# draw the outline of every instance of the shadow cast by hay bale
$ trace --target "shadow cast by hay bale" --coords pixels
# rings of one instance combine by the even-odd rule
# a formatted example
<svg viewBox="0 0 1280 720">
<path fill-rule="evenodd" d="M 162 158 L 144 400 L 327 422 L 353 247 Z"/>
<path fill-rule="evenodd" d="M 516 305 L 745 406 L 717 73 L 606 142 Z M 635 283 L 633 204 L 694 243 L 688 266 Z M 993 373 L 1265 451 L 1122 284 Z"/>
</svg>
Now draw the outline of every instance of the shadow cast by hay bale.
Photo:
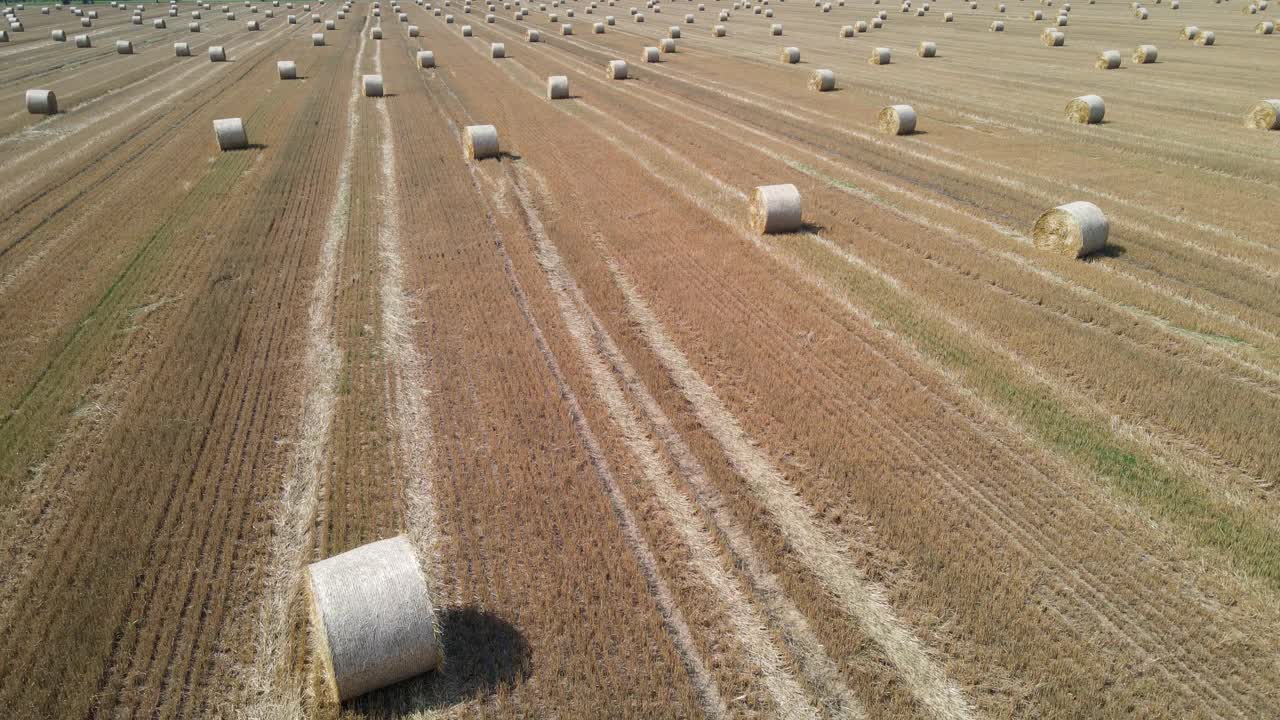
<svg viewBox="0 0 1280 720">
<path fill-rule="evenodd" d="M 445 660 L 442 670 L 425 674 L 353 700 L 350 707 L 371 717 L 396 716 L 407 713 L 446 708 L 468 700 L 486 697 L 514 686 L 529 675 L 531 667 L 531 651 L 523 634 L 514 626 L 496 614 L 471 607 L 441 609 L 438 614 Z"/>
</svg>

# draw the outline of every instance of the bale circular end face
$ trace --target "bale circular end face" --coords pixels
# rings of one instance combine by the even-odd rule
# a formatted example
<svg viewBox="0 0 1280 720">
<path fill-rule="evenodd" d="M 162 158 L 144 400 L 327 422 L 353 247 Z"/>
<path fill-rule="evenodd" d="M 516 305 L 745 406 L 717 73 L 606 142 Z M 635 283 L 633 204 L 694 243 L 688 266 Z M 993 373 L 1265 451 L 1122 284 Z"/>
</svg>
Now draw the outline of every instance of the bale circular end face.
<svg viewBox="0 0 1280 720">
<path fill-rule="evenodd" d="M 874 65 L 886 65 L 891 63 L 891 49 L 883 47 L 879 47 L 873 49 L 867 63 Z"/>
<path fill-rule="evenodd" d="M 362 76 L 362 80 L 363 94 L 367 97 L 384 97 L 384 87 L 382 75 L 372 74 Z"/>
<path fill-rule="evenodd" d="M 781 50 L 780 57 L 781 62 L 788 64 L 795 64 L 800 62 L 800 52 L 798 48 L 794 47 L 786 47 Z"/>
<path fill-rule="evenodd" d="M 1096 68 L 1105 70 L 1118 69 L 1121 65 L 1122 60 L 1120 52 L 1116 50 L 1104 50 L 1099 56 L 1095 64 Z"/>
<path fill-rule="evenodd" d="M 1078 201 L 1059 206 L 1044 213 L 1037 220 L 1032 231 L 1033 241 L 1037 247 L 1073 257 L 1080 258 L 1101 250 L 1105 247 L 1109 232 L 1109 222 L 1101 210 L 1093 203 Z"/>
<path fill-rule="evenodd" d="M 1105 113 L 1105 106 L 1102 98 L 1097 95 L 1086 95 L 1072 99 L 1066 106 L 1066 117 L 1069 121 L 1081 124 L 1096 124 L 1102 121 Z"/>
<path fill-rule="evenodd" d="M 615 80 L 624 80 L 628 78 L 629 70 L 627 63 L 622 60 L 611 60 L 606 67 L 606 77 Z"/>
<path fill-rule="evenodd" d="M 496 129 L 493 125 L 473 125 L 465 128 L 465 141 L 467 153 L 469 157 L 476 160 L 495 157 L 499 156 L 499 141 Z"/>
<path fill-rule="evenodd" d="M 922 41 L 918 48 L 918 55 L 923 58 L 931 58 L 936 57 L 937 53 L 936 43 L 929 41 Z"/>
<path fill-rule="evenodd" d="M 424 50 L 422 51 L 418 51 L 417 56 L 418 63 L 421 68 L 435 68 L 435 59 L 433 51 Z"/>
<path fill-rule="evenodd" d="M 787 233 L 800 230 L 802 226 L 802 208 L 800 195 L 796 187 L 791 184 L 760 186 L 755 189 L 750 209 L 750 224 L 755 231 L 762 234 Z"/>
<path fill-rule="evenodd" d="M 308 596 L 320 656 L 318 664 L 323 668 L 333 692 L 340 702 L 438 668 L 443 657 L 427 582 L 411 545 L 404 535 L 362 546 L 308 566 Z"/>
<path fill-rule="evenodd" d="M 248 147 L 247 135 L 241 118 L 227 118 L 213 120 L 213 126 L 219 149 L 223 151 L 243 149 Z"/>
<path fill-rule="evenodd" d="M 547 98 L 550 100 L 565 99 L 569 99 L 569 80 L 567 76 L 559 75 L 548 77 L 547 86 Z"/>
<path fill-rule="evenodd" d="M 57 113 L 57 102 L 55 93 L 51 90 L 39 89 L 28 89 L 25 95 L 25 102 L 27 111 L 32 114 L 52 115 Z"/>
<path fill-rule="evenodd" d="M 1158 50 L 1156 46 L 1152 45 L 1141 45 L 1135 49 L 1131 59 L 1135 64 L 1148 64 L 1156 62 L 1158 55 Z"/>
<path fill-rule="evenodd" d="M 1274 130 L 1280 130 L 1280 99 L 1265 99 L 1253 105 L 1245 116 L 1245 126 L 1253 129 Z"/>
<path fill-rule="evenodd" d="M 881 110 L 877 118 L 877 127 L 881 133 L 891 135 L 909 135 L 915 132 L 918 115 L 910 105 L 900 104 L 886 107 Z"/>
<path fill-rule="evenodd" d="M 280 80 L 293 80 L 297 79 L 297 69 L 295 61 L 277 61 L 278 72 Z"/>
<path fill-rule="evenodd" d="M 184 42 L 174 43 L 175 56 L 180 57 L 189 57 L 191 53 L 189 44 Z"/>
<path fill-rule="evenodd" d="M 828 92 L 835 89 L 835 79 L 834 72 L 829 69 L 819 69 L 814 71 L 810 78 L 809 85 L 810 89 L 820 92 Z"/>
</svg>

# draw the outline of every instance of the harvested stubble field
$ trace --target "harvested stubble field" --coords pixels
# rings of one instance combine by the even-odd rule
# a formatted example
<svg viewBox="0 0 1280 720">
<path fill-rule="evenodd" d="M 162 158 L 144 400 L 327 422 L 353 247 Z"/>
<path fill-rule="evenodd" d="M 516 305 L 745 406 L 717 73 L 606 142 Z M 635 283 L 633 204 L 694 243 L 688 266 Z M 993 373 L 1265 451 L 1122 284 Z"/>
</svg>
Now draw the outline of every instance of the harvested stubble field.
<svg viewBox="0 0 1280 720">
<path fill-rule="evenodd" d="M 144 6 L 144 25 L 106 4 L 88 29 L 64 6 L 45 15 L 28 2 L 0 50 L 0 701 L 6 717 L 93 718 L 325 717 L 1280 718 L 1280 241 L 1274 236 L 1280 133 L 1243 127 L 1250 106 L 1279 95 L 1280 36 L 1254 31 L 1280 9 L 1248 14 L 1241 0 L 1150 1 L 1144 21 L 1127 2 L 933 2 L 923 15 L 871 0 L 752 3 L 674 1 L 634 10 L 622 2 L 503 3 L 408 3 L 368 3 L 246 7 Z M 440 670 L 340 705 L 325 695 L 302 589 L 305 564 L 400 532 L 410 536 L 430 580 L 447 658 Z M 1111 220 L 1107 247 L 1082 261 L 1034 247 L 1030 229 L 1042 211 L 1077 199 L 1096 203 Z M 748 223 L 754 187 L 793 182 L 803 197 L 805 226 L 797 233 L 759 236 Z M 465 128 L 495 125 L 503 151 L 495 160 L 466 157 Z M 921 118 L 914 135 L 880 135 L 878 112 L 909 103 Z M 211 122 L 243 117 L 250 148 L 219 153 Z M 1101 124 L 1069 124 L 1065 104 L 1087 93 L 1106 99 Z M 27 114 L 23 97 L 33 87 L 56 92 L 60 113 Z M 837 90 L 815 93 L 808 81 L 817 68 L 833 70 Z M 546 100 L 551 75 L 569 78 L 569 99 Z M 1187 25 L 1215 33 L 1212 46 L 1179 37 Z M 676 52 L 644 62 L 677 25 Z M 362 95 L 367 74 L 382 75 L 384 97 Z M 612 59 L 628 61 L 629 80 L 605 78 Z M 299 80 L 280 81 L 276 61 L 296 61 Z M 884 9 L 884 27 L 842 36 Z M 1116 49 L 1121 68 L 1095 68 L 1100 52 Z M 1061 48 L 1040 41 L 1048 24 L 1067 35 Z M 1130 60 L 1147 43 L 1160 49 L 1155 64 Z M 877 46 L 892 50 L 887 66 L 867 62 Z M 230 62 L 209 63 L 207 48 L 222 45 Z"/>
</svg>

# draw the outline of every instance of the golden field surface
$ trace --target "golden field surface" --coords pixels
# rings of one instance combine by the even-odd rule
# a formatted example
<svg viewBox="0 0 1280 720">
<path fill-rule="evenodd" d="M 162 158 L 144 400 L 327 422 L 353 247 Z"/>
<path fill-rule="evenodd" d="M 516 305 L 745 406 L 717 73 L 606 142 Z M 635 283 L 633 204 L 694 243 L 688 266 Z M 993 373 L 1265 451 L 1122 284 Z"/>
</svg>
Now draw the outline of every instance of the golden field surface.
<svg viewBox="0 0 1280 720">
<path fill-rule="evenodd" d="M 145 5 L 143 25 L 105 3 L 89 29 L 66 8 L 17 10 L 25 27 L 0 44 L 0 712 L 14 718 L 1000 718 L 1280 718 L 1280 443 L 1280 133 L 1244 127 L 1249 107 L 1280 94 L 1280 36 L 1254 30 L 1280 13 L 1233 0 L 1151 0 L 1144 20 L 1120 0 L 931 2 L 904 9 L 896 2 L 619 2 L 503 3 L 403 3 L 358 1 L 338 20 L 338 3 L 211 7 L 190 32 L 192 5 Z M 409 536 L 429 577 L 446 655 L 441 669 L 341 705 L 329 698 L 313 652 L 303 582 L 306 564 L 400 532 Z M 1077 199 L 1097 204 L 1111 221 L 1107 247 L 1082 261 L 1036 248 L 1030 230 L 1041 212 Z M 800 232 L 760 236 L 748 222 L 753 188 L 785 182 L 800 189 L 806 222 Z M 879 134 L 879 110 L 910 103 L 921 117 L 914 135 Z M 502 155 L 471 160 L 463 136 L 470 125 L 496 126 Z M 1106 99 L 1102 124 L 1069 124 L 1065 104 L 1086 93 Z M 243 117 L 250 148 L 220 153 L 211 122 Z M 57 92 L 59 114 L 26 113 L 29 88 Z M 885 10 L 884 26 L 842 38 L 841 29 Z M 569 99 L 545 99 L 551 75 L 569 77 Z M 818 68 L 834 71 L 835 92 L 809 89 Z M 677 52 L 641 59 L 678 27 Z M 1212 46 L 1179 37 L 1188 24 L 1216 34 Z M 385 97 L 362 95 L 364 74 L 382 75 Z M 313 46 L 311 12 L 337 25 Z M 605 77 L 612 59 L 629 62 L 629 80 Z M 1117 70 L 1095 68 L 1100 51 L 1121 53 Z M 299 79 L 279 80 L 276 61 L 295 60 Z M 1131 60 L 1141 44 L 1159 47 L 1155 64 Z M 1061 48 L 1040 41 L 1049 24 L 1066 34 Z M 867 62 L 875 47 L 891 49 L 889 65 Z"/>
</svg>

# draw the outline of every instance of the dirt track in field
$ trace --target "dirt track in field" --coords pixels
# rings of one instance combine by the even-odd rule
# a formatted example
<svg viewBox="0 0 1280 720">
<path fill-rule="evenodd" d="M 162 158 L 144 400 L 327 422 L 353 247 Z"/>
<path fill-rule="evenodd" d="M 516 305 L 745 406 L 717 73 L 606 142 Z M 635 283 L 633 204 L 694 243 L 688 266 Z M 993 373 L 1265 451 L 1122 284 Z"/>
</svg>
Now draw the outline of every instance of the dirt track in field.
<svg viewBox="0 0 1280 720">
<path fill-rule="evenodd" d="M 1275 517 L 1280 417 L 1280 249 L 1273 227 L 1280 133 L 1244 129 L 1240 117 L 1253 102 L 1280 94 L 1265 70 L 1280 60 L 1280 35 L 1259 35 L 1238 2 L 1153 3 L 1144 22 L 1119 0 L 1073 3 L 1065 47 L 1046 48 L 1037 37 L 1061 4 L 935 2 L 924 17 L 860 0 L 823 10 L 798 0 L 770 5 L 774 18 L 724 2 L 630 9 L 572 1 L 514 20 L 512 8 L 403 6 L 407 23 L 362 1 L 314 48 L 308 10 L 203 10 L 201 33 L 188 33 L 188 4 L 160 30 L 105 5 L 88 31 L 67 10 L 20 12 L 27 29 L 0 46 L 0 602 L 0 707 L 36 717 L 731 717 L 735 718 L 1264 717 L 1280 714 L 1280 526 Z M 336 707 L 315 675 L 300 586 L 304 564 L 401 531 L 410 535 L 430 576 L 448 657 L 443 670 Z M 1029 228 L 1042 210 L 1074 199 L 1097 203 L 1112 223 L 1108 249 L 1083 262 L 1034 249 Z M 759 237 L 745 223 L 753 187 L 794 182 L 805 200 L 802 233 Z M 922 132 L 893 138 L 875 132 L 875 113 L 890 102 L 914 105 Z M 465 157 L 462 130 L 473 123 L 497 126 L 504 154 L 478 163 Z M 220 117 L 244 117 L 252 148 L 219 154 L 209 128 Z M 1067 100 L 1089 92 L 1105 97 L 1106 122 L 1078 127 L 1062 119 Z M 21 99 L 30 86 L 56 90 L 61 114 L 27 115 Z M 837 30 L 883 10 L 886 27 L 842 39 Z M 815 68 L 834 70 L 838 91 L 816 94 L 805 83 Z M 546 77 L 568 75 L 572 99 L 545 101 Z M 1177 38 L 1185 24 L 1216 32 L 1211 48 Z M 1159 62 L 1137 66 L 1128 56 L 1142 42 L 1159 45 Z M 640 60 L 678 25 L 678 52 Z M 364 73 L 383 75 L 387 97 L 360 95 Z M 617 57 L 631 64 L 630 80 L 606 80 L 603 67 Z M 1094 69 L 1101 49 L 1121 51 L 1121 70 Z M 278 81 L 277 59 L 297 60 L 301 81 Z M 207 46 L 226 45 L 232 62 L 209 63 Z M 781 46 L 801 48 L 798 66 L 777 61 Z M 865 61 L 879 46 L 893 49 L 889 66 Z M 434 50 L 438 68 L 418 68 L 417 50 Z M 914 54 L 921 40 L 937 42 L 937 58 Z M 116 55 L 114 40 L 132 39 L 136 55 Z"/>
</svg>

